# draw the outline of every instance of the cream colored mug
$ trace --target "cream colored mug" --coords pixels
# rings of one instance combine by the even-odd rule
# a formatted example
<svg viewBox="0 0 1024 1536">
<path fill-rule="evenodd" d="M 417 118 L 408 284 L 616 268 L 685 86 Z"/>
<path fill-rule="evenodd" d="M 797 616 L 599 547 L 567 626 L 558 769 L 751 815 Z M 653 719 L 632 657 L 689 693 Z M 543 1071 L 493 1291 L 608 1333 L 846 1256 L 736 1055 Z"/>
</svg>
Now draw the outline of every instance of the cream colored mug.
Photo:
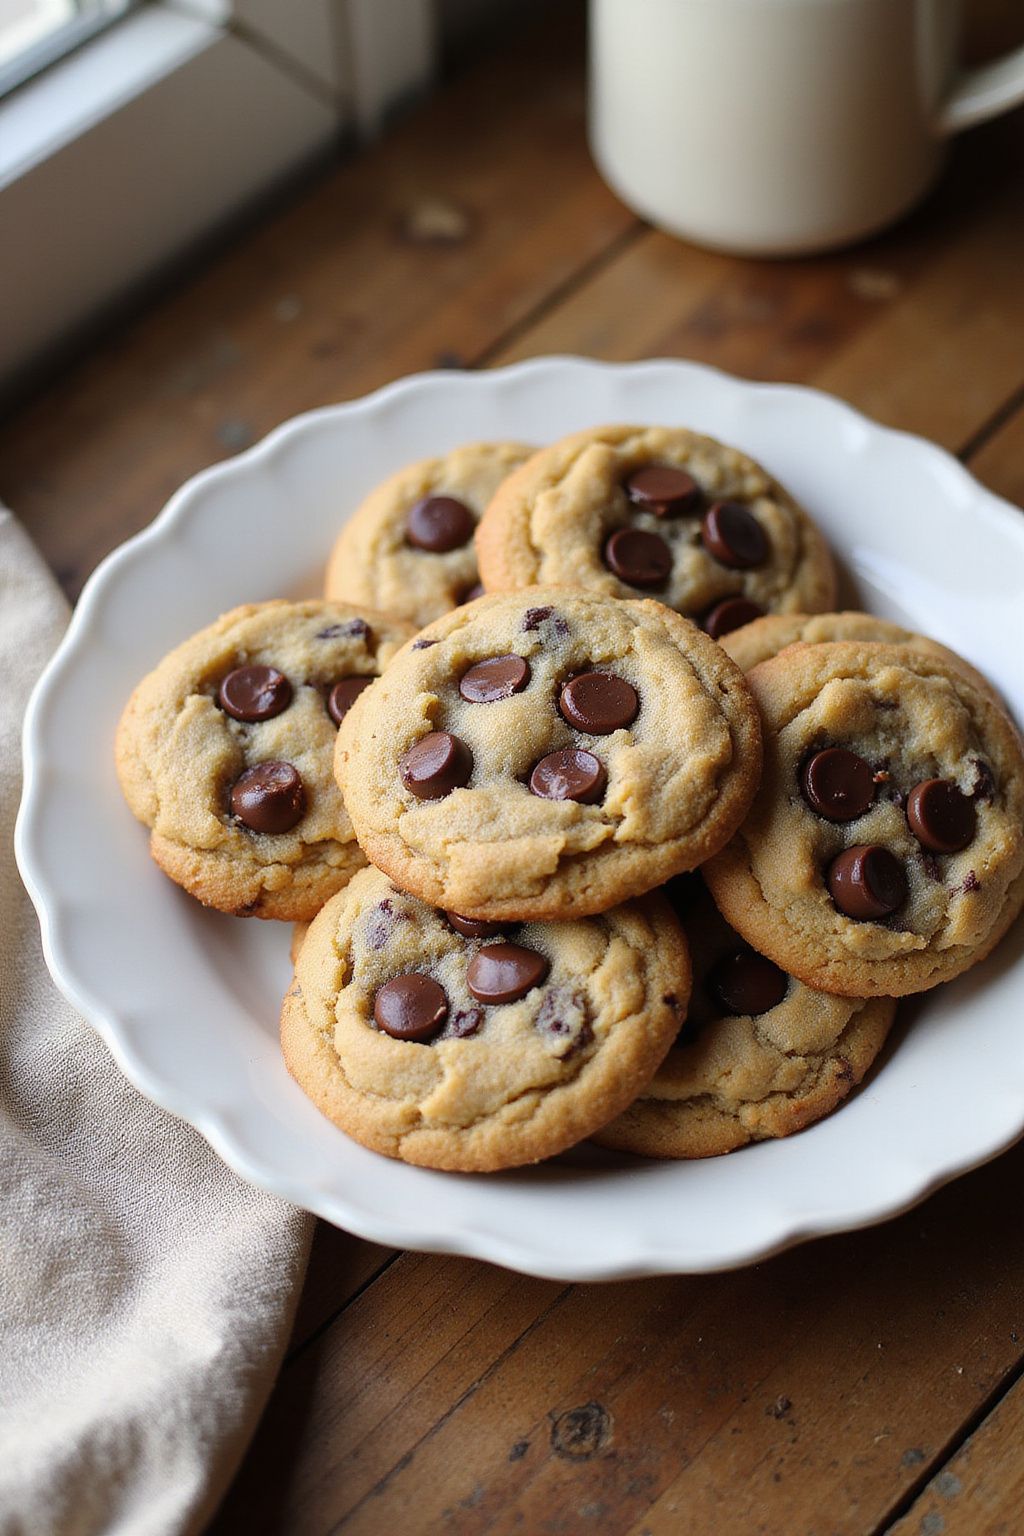
<svg viewBox="0 0 1024 1536">
<path fill-rule="evenodd" d="M 960 0 L 590 0 L 590 141 L 595 160 L 605 179 L 629 206 L 661 227 L 698 243 L 742 254 L 777 255 L 804 253 L 850 243 L 890 223 L 922 196 L 939 173 L 946 137 L 1024 101 L 1024 47 L 973 71 L 957 67 Z"/>
</svg>

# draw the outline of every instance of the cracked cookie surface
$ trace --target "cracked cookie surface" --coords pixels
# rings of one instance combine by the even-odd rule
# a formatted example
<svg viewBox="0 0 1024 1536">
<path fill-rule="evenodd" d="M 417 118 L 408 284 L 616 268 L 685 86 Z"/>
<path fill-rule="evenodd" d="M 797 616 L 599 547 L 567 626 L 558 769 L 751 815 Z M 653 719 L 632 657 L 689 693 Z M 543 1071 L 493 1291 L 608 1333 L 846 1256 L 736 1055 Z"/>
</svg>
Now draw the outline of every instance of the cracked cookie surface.
<svg viewBox="0 0 1024 1536">
<path fill-rule="evenodd" d="M 1024 903 L 1024 759 L 1017 731 L 991 695 L 946 659 L 910 648 L 856 642 L 793 645 L 747 674 L 766 729 L 763 781 L 747 819 L 733 841 L 703 870 L 717 905 L 746 940 L 789 972 L 820 989 L 849 996 L 900 995 L 925 989 L 963 972 L 993 949 Z"/>
<path fill-rule="evenodd" d="M 884 1043 L 896 1011 L 895 1000 L 839 998 L 810 988 L 750 951 L 716 910 L 698 876 L 685 876 L 668 887 L 684 929 L 693 962 L 693 983 L 687 1019 L 656 1075 L 631 1106 L 593 1138 L 603 1145 L 658 1158 L 695 1158 L 722 1155 L 754 1141 L 789 1136 L 831 1113 L 863 1078 Z M 673 888 L 685 887 L 681 899 Z"/>
<path fill-rule="evenodd" d="M 369 859 L 402 886 L 429 903 L 483 918 L 559 918 L 600 912 L 703 861 L 729 838 L 750 804 L 761 768 L 758 714 L 738 667 L 697 627 L 656 602 L 619 600 L 561 587 L 486 596 L 436 622 L 403 649 L 383 678 L 358 699 L 339 733 L 335 767 L 357 835 Z"/>
<path fill-rule="evenodd" d="M 715 637 L 763 612 L 818 611 L 833 606 L 836 574 L 826 542 L 807 514 L 761 466 L 734 448 L 681 428 L 611 426 L 575 433 L 536 453 L 498 488 L 476 532 L 481 581 L 489 592 L 542 583 L 577 585 L 618 597 L 635 597 L 639 588 L 705 626 Z"/>
<path fill-rule="evenodd" d="M 501 482 L 535 450 L 516 442 L 468 443 L 444 455 L 410 464 L 382 483 L 360 504 L 339 535 L 327 566 L 326 597 L 364 605 L 395 615 L 419 628 L 468 599 L 479 580 L 473 537 L 477 522 Z"/>
<path fill-rule="evenodd" d="M 231 611 L 175 649 L 137 686 L 120 721 L 115 749 L 119 780 L 132 811 L 151 831 L 150 850 L 157 863 L 175 881 L 206 904 L 231 913 L 292 920 L 310 918 L 364 861 L 331 769 L 338 721 L 361 687 L 375 677 L 410 634 L 409 626 L 361 608 L 314 600 L 247 605 Z"/>
<path fill-rule="evenodd" d="M 595 917 L 558 924 L 527 923 L 473 937 L 457 930 L 445 915 L 398 890 L 380 870 L 360 871 L 314 920 L 299 951 L 295 980 L 282 1007 L 281 1040 L 288 1069 L 320 1110 L 342 1129 L 369 1148 L 426 1167 L 485 1172 L 537 1161 L 577 1143 L 614 1117 L 652 1077 L 677 1031 L 690 988 L 686 944 L 668 902 L 655 894 Z"/>
</svg>

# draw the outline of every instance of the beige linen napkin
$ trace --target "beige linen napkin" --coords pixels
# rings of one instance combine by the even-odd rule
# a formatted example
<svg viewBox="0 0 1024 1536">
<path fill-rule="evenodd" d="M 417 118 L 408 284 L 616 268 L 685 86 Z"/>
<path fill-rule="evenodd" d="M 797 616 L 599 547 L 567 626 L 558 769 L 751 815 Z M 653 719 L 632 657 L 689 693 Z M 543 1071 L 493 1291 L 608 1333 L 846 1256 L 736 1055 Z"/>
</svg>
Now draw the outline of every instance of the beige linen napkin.
<svg viewBox="0 0 1024 1536">
<path fill-rule="evenodd" d="M 20 730 L 29 690 L 66 627 L 66 605 L 30 541 L 10 514 L 0 509 L 0 1000 L 0 1531 L 5 1536 L 150 1536 L 202 1529 L 237 1466 L 275 1376 L 304 1270 L 312 1221 L 294 1209 L 243 1184 L 219 1162 L 197 1132 L 148 1103 L 121 1075 L 100 1040 L 57 992 L 43 964 L 36 918 L 15 867 L 12 840 L 21 783 Z"/>
</svg>

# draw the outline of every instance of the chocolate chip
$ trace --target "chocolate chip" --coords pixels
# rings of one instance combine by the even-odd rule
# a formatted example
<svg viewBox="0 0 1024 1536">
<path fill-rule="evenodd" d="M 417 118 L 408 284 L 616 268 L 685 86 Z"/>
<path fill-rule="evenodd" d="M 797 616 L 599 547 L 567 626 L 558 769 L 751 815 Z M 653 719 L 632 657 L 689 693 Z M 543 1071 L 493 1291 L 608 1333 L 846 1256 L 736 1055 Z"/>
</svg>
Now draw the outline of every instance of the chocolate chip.
<svg viewBox="0 0 1024 1536">
<path fill-rule="evenodd" d="M 906 809 L 907 820 L 914 835 L 923 847 L 934 853 L 953 853 L 965 848 L 975 835 L 977 819 L 972 803 L 951 780 L 935 778 L 918 783 L 909 793 Z"/>
<path fill-rule="evenodd" d="M 598 802 L 603 796 L 607 781 L 606 771 L 597 758 L 582 749 L 569 748 L 548 754 L 537 763 L 530 776 L 529 789 L 537 796 L 554 800 L 570 800 L 590 804 Z"/>
<path fill-rule="evenodd" d="M 569 634 L 569 626 L 565 619 L 552 608 L 548 606 L 527 609 L 524 615 L 522 627 L 524 632 L 530 632 L 538 630 L 541 624 L 550 619 L 554 620 L 552 626 L 556 634 L 563 637 Z"/>
<path fill-rule="evenodd" d="M 221 708 L 234 719 L 249 723 L 267 720 L 281 714 L 292 701 L 293 692 L 291 684 L 286 676 L 271 666 L 251 665 L 233 669 L 223 680 L 218 691 L 218 702 Z"/>
<path fill-rule="evenodd" d="M 450 1020 L 444 1031 L 444 1038 L 455 1038 L 459 1039 L 468 1038 L 476 1034 L 484 1022 L 484 1014 L 482 1009 L 474 1008 L 459 1009 Z"/>
<path fill-rule="evenodd" d="M 801 789 L 806 802 L 821 816 L 833 822 L 848 822 L 864 814 L 873 803 L 875 795 L 875 777 L 869 764 L 857 754 L 845 748 L 826 748 L 815 753 L 805 761 L 801 774 Z"/>
<path fill-rule="evenodd" d="M 770 548 L 768 539 L 761 525 L 745 506 L 733 501 L 715 502 L 705 515 L 701 530 L 702 541 L 709 554 L 720 563 L 731 568 L 750 569 L 764 564 Z"/>
<path fill-rule="evenodd" d="M 250 767 L 235 781 L 230 794 L 231 809 L 236 818 L 246 826 L 256 832 L 278 834 L 289 831 L 305 814 L 306 798 L 301 776 L 292 764 L 282 761 L 267 761 Z"/>
<path fill-rule="evenodd" d="M 467 983 L 469 991 L 478 1001 L 495 1005 L 510 1003 L 519 999 L 545 980 L 550 970 L 550 962 L 541 954 L 519 945 L 505 942 L 481 948 L 472 958 L 467 969 Z"/>
<path fill-rule="evenodd" d="M 407 973 L 391 979 L 379 988 L 374 998 L 374 1019 L 381 1030 L 396 1039 L 424 1043 L 431 1039 L 441 1030 L 448 1015 L 448 1000 L 442 987 L 431 978 L 418 973 Z"/>
<path fill-rule="evenodd" d="M 450 911 L 445 911 L 445 916 L 450 926 L 458 933 L 465 937 L 473 939 L 480 939 L 493 937 L 501 933 L 505 925 L 498 923 L 472 919 Z"/>
<path fill-rule="evenodd" d="M 560 694 L 559 709 L 564 719 L 579 729 L 590 734 L 609 734 L 631 724 L 639 711 L 640 703 L 635 689 L 626 681 L 613 674 L 591 671 L 577 675 L 564 685 Z"/>
<path fill-rule="evenodd" d="M 906 900 L 907 884 L 905 872 L 900 862 L 890 851 L 879 845 L 856 845 L 842 852 L 831 864 L 827 873 L 827 884 L 833 900 L 840 911 L 853 919 L 874 920 L 894 912 Z"/>
<path fill-rule="evenodd" d="M 367 921 L 365 932 L 368 947 L 375 950 L 383 949 L 391 938 L 398 923 L 406 921 L 406 914 L 401 911 L 396 912 L 390 899 L 384 897 L 372 911 Z"/>
<path fill-rule="evenodd" d="M 970 870 L 959 888 L 960 894 L 965 894 L 978 891 L 982 888 L 974 870 Z"/>
<path fill-rule="evenodd" d="M 329 639 L 347 637 L 367 639 L 370 633 L 370 628 L 366 621 L 360 618 L 356 618 L 351 620 L 334 624 L 316 633 L 316 639 Z"/>
<path fill-rule="evenodd" d="M 654 589 L 664 586 L 671 572 L 673 560 L 670 548 L 658 534 L 630 528 L 616 530 L 605 543 L 604 556 L 605 565 L 623 582 L 641 589 Z"/>
<path fill-rule="evenodd" d="M 740 950 L 722 959 L 713 969 L 708 980 L 710 990 L 727 1014 L 741 1016 L 763 1014 L 781 1003 L 788 991 L 789 979 L 785 972 L 769 960 L 751 951 Z"/>
<path fill-rule="evenodd" d="M 403 784 L 416 797 L 423 800 L 434 800 L 442 798 L 469 781 L 473 765 L 472 754 L 468 746 L 458 737 L 444 731 L 434 731 L 423 737 L 402 758 L 399 767 Z"/>
<path fill-rule="evenodd" d="M 536 1032 L 548 1042 L 557 1058 L 563 1059 L 593 1038 L 586 999 L 582 993 L 566 987 L 553 987 L 546 990 L 535 1024 Z"/>
<path fill-rule="evenodd" d="M 331 689 L 327 702 L 327 710 L 333 720 L 338 726 L 356 699 L 373 680 L 373 677 L 354 675 L 340 679 Z"/>
<path fill-rule="evenodd" d="M 463 502 L 448 496 L 430 496 L 418 501 L 409 511 L 406 526 L 407 542 L 420 549 L 432 553 L 444 553 L 463 546 L 469 542 L 475 530 L 475 519 Z"/>
<path fill-rule="evenodd" d="M 414 641 L 412 645 L 412 650 L 417 651 L 433 647 L 439 643 L 436 639 L 421 638 Z"/>
<path fill-rule="evenodd" d="M 994 775 L 988 764 L 979 759 L 974 759 L 975 778 L 971 790 L 971 797 L 976 799 L 989 800 L 993 798 L 995 787 Z"/>
<path fill-rule="evenodd" d="M 713 606 L 703 617 L 703 627 L 712 639 L 716 639 L 745 625 L 764 615 L 764 609 L 754 602 L 742 596 L 734 596 L 725 599 Z"/>
<path fill-rule="evenodd" d="M 467 604 L 485 595 L 483 586 L 479 581 L 464 591 L 460 598 L 460 604 Z"/>
<path fill-rule="evenodd" d="M 522 691 L 530 681 L 531 671 L 528 663 L 518 655 L 508 654 L 487 659 L 472 665 L 459 682 L 459 693 L 467 702 L 484 703 L 502 700 Z"/>
<path fill-rule="evenodd" d="M 701 488 L 690 474 L 673 466 L 652 464 L 640 467 L 627 476 L 623 483 L 627 496 L 631 503 L 651 511 L 659 516 L 671 516 L 694 510 L 701 497 Z"/>
</svg>

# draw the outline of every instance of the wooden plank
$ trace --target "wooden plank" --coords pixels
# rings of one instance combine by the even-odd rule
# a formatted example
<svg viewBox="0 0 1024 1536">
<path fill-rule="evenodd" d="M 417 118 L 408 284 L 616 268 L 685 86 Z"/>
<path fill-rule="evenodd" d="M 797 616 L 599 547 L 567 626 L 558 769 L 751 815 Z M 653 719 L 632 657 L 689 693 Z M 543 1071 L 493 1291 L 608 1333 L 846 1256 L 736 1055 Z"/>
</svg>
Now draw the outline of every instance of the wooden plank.
<svg viewBox="0 0 1024 1536">
<path fill-rule="evenodd" d="M 492 358 L 499 363 L 548 352 L 577 351 L 617 360 L 659 355 L 693 357 L 751 377 L 813 383 L 839 395 L 888 424 L 923 433 L 956 450 L 1024 383 L 1024 292 L 1019 254 L 1024 242 L 1024 202 L 1019 193 L 1024 164 L 1024 113 L 970 135 L 958 148 L 945 183 L 915 218 L 857 250 L 809 262 L 751 263 L 697 250 L 650 230 L 549 314 L 524 329 Z"/>
<path fill-rule="evenodd" d="M 722 1276 L 562 1288 L 461 1260 L 403 1256 L 286 1370 L 215 1531 L 281 1529 L 298 1536 L 334 1530 L 356 1533 L 453 1531 L 459 1536 L 516 1532 L 660 1532 L 871 1533 L 940 1463 L 964 1420 L 1022 1364 L 1024 1233 L 1016 1220 L 1024 1147 L 939 1194 L 923 1209 L 875 1230 L 816 1243 L 746 1271 Z M 287 1425 L 303 1417 L 301 1444 L 287 1441 Z"/>
<path fill-rule="evenodd" d="M 588 158 L 582 134 L 583 90 L 579 67 L 581 5 L 575 2 L 543 51 L 530 33 L 435 97 L 367 154 L 342 165 L 269 223 L 244 237 L 176 294 L 128 327 L 17 415 L 0 433 L 0 493 L 26 523 L 72 594 L 105 551 L 150 520 L 170 493 L 196 469 L 237 450 L 297 411 L 364 392 L 404 372 L 476 358 L 598 255 L 638 224 L 600 181 Z"/>
<path fill-rule="evenodd" d="M 324 1222 L 317 1222 L 303 1289 L 297 1308 L 287 1355 L 290 1359 L 357 1294 L 369 1284 L 395 1257 L 394 1251 L 376 1244 L 363 1241 Z"/>
<path fill-rule="evenodd" d="M 1018 1381 L 958 1452 L 928 1484 L 906 1515 L 891 1526 L 889 1536 L 1016 1536 L 1022 1528 L 1024 1505 L 1024 1461 L 1021 1456 L 1021 1446 L 1024 1441 L 1024 1381 Z"/>
<path fill-rule="evenodd" d="M 296 1534 L 327 1529 L 357 1500 L 385 1483 L 396 1462 L 394 1420 L 422 1429 L 436 1422 L 515 1341 L 566 1292 L 567 1288 L 529 1281 L 478 1262 L 406 1254 L 289 1365 L 246 1460 L 246 1475 L 236 1482 L 211 1530 L 274 1529 Z M 286 1429 L 298 1419 L 304 1424 L 300 1447 Z"/>
</svg>

